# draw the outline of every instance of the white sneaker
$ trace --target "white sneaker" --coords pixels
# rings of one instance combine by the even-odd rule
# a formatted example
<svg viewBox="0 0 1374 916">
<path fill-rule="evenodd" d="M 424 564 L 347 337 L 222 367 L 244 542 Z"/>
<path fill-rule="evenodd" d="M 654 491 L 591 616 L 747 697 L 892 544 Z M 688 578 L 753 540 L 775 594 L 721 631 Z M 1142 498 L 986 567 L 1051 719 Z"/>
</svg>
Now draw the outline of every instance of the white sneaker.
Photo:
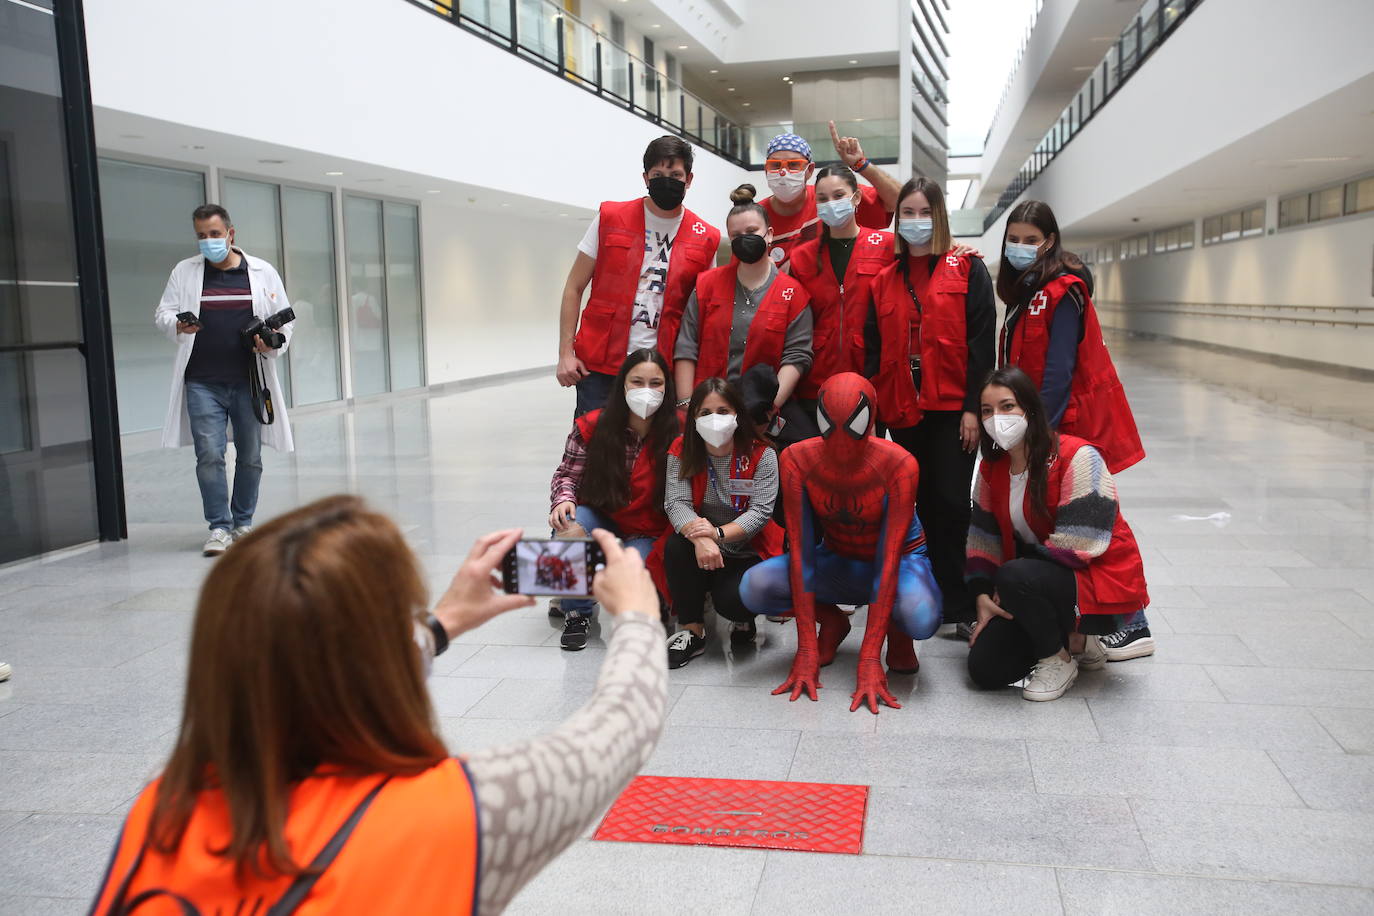
<svg viewBox="0 0 1374 916">
<path fill-rule="evenodd" d="M 0 662 L 0 682 L 6 681 L 11 677 L 12 671 L 11 665 L 5 662 Z"/>
<path fill-rule="evenodd" d="M 1098 636 L 1086 636 L 1084 651 L 1077 658 L 1077 665 L 1080 670 L 1099 670 L 1105 667 L 1107 660 L 1107 652 Z"/>
<path fill-rule="evenodd" d="M 253 525 L 246 525 L 244 526 L 238 526 L 232 529 L 231 533 L 231 537 L 234 543 L 250 534 L 253 529 Z"/>
<path fill-rule="evenodd" d="M 220 528 L 211 529 L 210 535 L 203 547 L 203 555 L 208 557 L 221 555 L 232 543 L 234 537 L 228 529 Z"/>
<path fill-rule="evenodd" d="M 1060 698 L 1075 681 L 1078 673 L 1078 665 L 1072 658 L 1066 662 L 1055 655 L 1039 661 L 1033 669 L 1022 692 L 1025 699 L 1033 701 L 1051 701 Z"/>
</svg>

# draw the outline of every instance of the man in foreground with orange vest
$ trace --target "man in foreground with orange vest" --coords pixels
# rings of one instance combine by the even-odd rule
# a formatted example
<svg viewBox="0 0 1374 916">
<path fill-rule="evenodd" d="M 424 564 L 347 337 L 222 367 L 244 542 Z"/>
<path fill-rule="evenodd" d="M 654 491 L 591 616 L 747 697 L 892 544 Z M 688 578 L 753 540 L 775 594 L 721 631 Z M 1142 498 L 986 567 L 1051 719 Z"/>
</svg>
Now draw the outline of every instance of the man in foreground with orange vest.
<svg viewBox="0 0 1374 916">
<path fill-rule="evenodd" d="M 693 151 L 690 145 L 678 137 L 664 136 L 651 142 L 643 155 L 643 179 L 648 196 L 621 202 L 603 202 L 580 244 L 564 288 L 560 314 L 559 360 L 556 375 L 562 387 L 577 386 L 576 417 L 605 405 L 615 375 L 627 354 L 641 348 L 656 349 L 670 361 L 683 309 L 701 271 L 713 265 L 721 232 L 681 205 L 692 180 Z M 583 295 L 590 282 L 591 293 L 578 321 Z"/>
</svg>

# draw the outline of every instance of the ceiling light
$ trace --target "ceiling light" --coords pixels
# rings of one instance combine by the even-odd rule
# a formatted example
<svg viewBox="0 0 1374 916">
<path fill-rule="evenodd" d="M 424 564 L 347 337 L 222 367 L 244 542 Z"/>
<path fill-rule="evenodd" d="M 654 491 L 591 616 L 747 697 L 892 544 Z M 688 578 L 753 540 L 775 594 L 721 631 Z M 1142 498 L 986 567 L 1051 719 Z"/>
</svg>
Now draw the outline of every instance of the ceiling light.
<svg viewBox="0 0 1374 916">
<path fill-rule="evenodd" d="M 661 24 L 652 24 L 651 27 L 652 28 L 656 29 L 661 28 Z"/>
<path fill-rule="evenodd" d="M 1083 72 L 1090 71 L 1096 69 L 1092 64 L 1087 66 L 1076 66 L 1072 68 L 1073 71 L 1078 72 Z"/>
<path fill-rule="evenodd" d="M 737 88 L 733 87 L 728 87 L 727 90 L 729 92 L 735 92 Z"/>
<path fill-rule="evenodd" d="M 202 150 L 206 148 L 203 145 L 193 144 L 185 144 L 181 147 L 184 149 L 193 150 Z"/>
<path fill-rule="evenodd" d="M 858 64 L 858 60 L 856 59 L 851 59 L 847 62 L 852 65 Z"/>
<path fill-rule="evenodd" d="M 361 183 L 374 183 L 381 182 L 385 179 L 379 178 L 374 177 L 372 178 L 368 178 L 356 179 L 356 182 Z"/>
<path fill-rule="evenodd" d="M 720 70 L 716 69 L 710 69 L 708 72 L 711 74 L 718 74 Z"/>
<path fill-rule="evenodd" d="M 503 202 L 499 205 L 504 208 L 507 208 L 511 206 L 511 204 L 507 202 Z M 626 0 L 622 0 L 623 3 Z"/>
<path fill-rule="evenodd" d="M 328 171 L 324 173 L 327 176 L 342 176 L 344 173 L 341 171 Z"/>
<path fill-rule="evenodd" d="M 131 139 L 135 140 L 144 139 L 143 135 L 131 134 L 120 134 L 119 137 L 125 139 Z"/>
<path fill-rule="evenodd" d="M 425 192 L 431 194 L 440 194 L 442 191 L 435 189 L 430 189 Z"/>
<path fill-rule="evenodd" d="M 750 107 L 752 103 L 748 102 L 743 102 L 742 105 L 744 107 Z"/>
<path fill-rule="evenodd" d="M 564 217 L 565 218 L 569 216 L 569 214 L 567 213 L 559 213 L 560 217 Z"/>
<path fill-rule="evenodd" d="M 284 164 L 287 160 L 270 158 L 257 159 L 257 162 L 261 164 Z"/>
<path fill-rule="evenodd" d="M 690 47 L 687 45 L 679 45 L 677 50 L 686 50 Z"/>
</svg>

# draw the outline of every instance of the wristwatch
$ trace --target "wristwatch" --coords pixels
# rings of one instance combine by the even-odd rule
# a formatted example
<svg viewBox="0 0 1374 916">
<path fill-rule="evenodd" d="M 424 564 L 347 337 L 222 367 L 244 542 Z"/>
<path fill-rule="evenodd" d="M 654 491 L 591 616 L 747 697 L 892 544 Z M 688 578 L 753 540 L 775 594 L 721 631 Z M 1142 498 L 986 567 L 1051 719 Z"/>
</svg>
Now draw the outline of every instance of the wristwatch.
<svg viewBox="0 0 1374 916">
<path fill-rule="evenodd" d="M 717 537 L 719 542 L 723 543 L 725 539 L 725 534 L 722 527 L 718 526 L 716 530 Z"/>
<path fill-rule="evenodd" d="M 436 657 L 444 652 L 448 647 L 450 641 L 445 629 L 440 621 L 432 613 L 427 616 L 426 624 L 434 638 L 434 654 Z"/>
<path fill-rule="evenodd" d="M 684 408 L 690 404 L 690 398 L 681 398 L 676 403 L 676 408 Z"/>
</svg>

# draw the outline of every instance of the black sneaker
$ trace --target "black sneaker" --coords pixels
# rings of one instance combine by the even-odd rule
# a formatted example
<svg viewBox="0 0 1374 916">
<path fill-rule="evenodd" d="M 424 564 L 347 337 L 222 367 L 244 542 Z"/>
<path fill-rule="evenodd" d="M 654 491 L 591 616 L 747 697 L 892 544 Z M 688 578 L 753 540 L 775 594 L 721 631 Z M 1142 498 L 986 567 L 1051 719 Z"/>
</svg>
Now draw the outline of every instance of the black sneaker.
<svg viewBox="0 0 1374 916">
<path fill-rule="evenodd" d="M 560 641 L 561 648 L 570 651 L 578 651 L 584 649 L 587 643 L 590 618 L 584 615 L 573 615 L 565 617 L 563 632 Z"/>
<path fill-rule="evenodd" d="M 957 639 L 967 643 L 972 638 L 974 630 L 974 625 L 972 622 L 963 621 L 956 623 L 954 632 Z"/>
<path fill-rule="evenodd" d="M 1118 631 L 1100 638 L 1102 646 L 1105 650 L 1107 662 L 1123 661 L 1152 655 L 1155 651 L 1155 644 L 1149 629 L 1145 628 Z"/>
<path fill-rule="evenodd" d="M 670 670 L 683 667 L 689 663 L 691 659 L 704 653 L 706 645 L 705 639 L 685 629 L 675 634 L 668 640 L 667 649 L 668 666 Z"/>
<path fill-rule="evenodd" d="M 732 623 L 730 634 L 730 642 L 733 647 L 750 647 L 754 645 L 757 635 L 757 627 L 755 621 L 751 620 L 745 623 Z"/>
</svg>

